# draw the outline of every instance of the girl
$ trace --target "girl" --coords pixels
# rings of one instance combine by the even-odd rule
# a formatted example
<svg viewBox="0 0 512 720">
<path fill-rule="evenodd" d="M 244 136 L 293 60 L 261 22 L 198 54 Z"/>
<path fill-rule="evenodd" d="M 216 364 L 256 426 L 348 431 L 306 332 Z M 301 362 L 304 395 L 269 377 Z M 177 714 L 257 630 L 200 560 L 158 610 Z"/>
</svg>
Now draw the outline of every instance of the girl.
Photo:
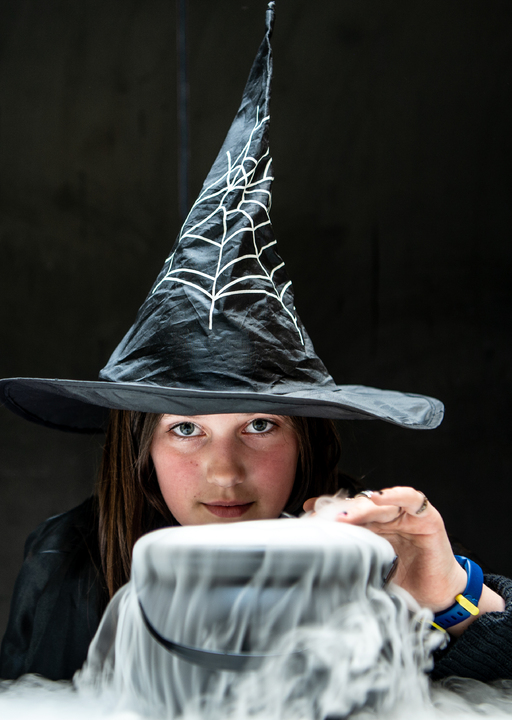
<svg viewBox="0 0 512 720">
<path fill-rule="evenodd" d="M 143 533 L 165 526 L 275 518 L 289 512 L 297 514 L 305 498 L 304 509 L 314 508 L 314 495 L 335 492 L 341 480 L 352 496 L 356 488 L 347 477 L 336 477 L 339 443 L 334 424 L 329 420 L 248 413 L 189 416 L 149 414 L 112 410 L 96 496 L 69 512 L 45 522 L 28 539 L 25 562 L 16 586 L 8 628 L 2 645 L 1 678 L 14 678 L 31 671 L 53 679 L 69 679 L 81 667 L 108 600 L 129 578 L 132 546 Z M 419 492 L 410 488 L 391 488 L 380 492 L 355 496 L 336 520 L 366 526 L 391 541 L 399 558 L 396 580 L 422 604 L 437 612 L 447 609 L 467 586 L 467 574 L 454 558 L 440 515 Z M 510 668 L 481 652 L 482 642 L 506 649 L 510 631 L 510 614 L 499 591 L 510 597 L 512 583 L 503 578 L 488 576 L 478 603 L 480 618 L 470 633 L 438 658 L 434 676 L 475 673 L 481 680 L 509 676 Z M 477 618 L 472 616 L 448 629 L 454 637 L 461 635 Z"/>
<path fill-rule="evenodd" d="M 269 215 L 272 172 L 268 141 L 271 64 L 270 37 L 273 15 L 272 1 L 267 12 L 267 31 L 250 74 L 238 114 L 173 249 L 134 322 L 96 381 L 9 379 L 0 381 L 0 401 L 22 417 L 52 427 L 84 431 L 103 429 L 110 412 L 103 462 L 96 494 L 76 509 L 45 522 L 28 538 L 25 561 L 15 589 L 10 620 L 2 646 L 0 675 L 8 679 L 33 671 L 54 679 L 69 678 L 81 666 L 108 599 L 129 578 L 131 550 L 138 536 L 165 525 L 264 519 L 314 508 L 316 496 L 335 493 L 341 485 L 335 473 L 340 450 L 332 419 L 380 419 L 410 428 L 433 429 L 442 421 L 443 405 L 433 398 L 356 386 L 338 386 L 319 359 L 296 312 L 292 289 L 281 258 L 277 255 Z M 472 562 L 454 557 L 441 517 L 420 491 L 400 487 L 354 497 L 336 520 L 362 525 L 388 538 L 399 557 L 396 580 L 436 614 L 436 622 L 458 638 L 436 661 L 435 677 L 456 673 L 485 680 L 512 676 L 512 582 L 488 575 L 483 585 L 481 570 Z"/>
</svg>

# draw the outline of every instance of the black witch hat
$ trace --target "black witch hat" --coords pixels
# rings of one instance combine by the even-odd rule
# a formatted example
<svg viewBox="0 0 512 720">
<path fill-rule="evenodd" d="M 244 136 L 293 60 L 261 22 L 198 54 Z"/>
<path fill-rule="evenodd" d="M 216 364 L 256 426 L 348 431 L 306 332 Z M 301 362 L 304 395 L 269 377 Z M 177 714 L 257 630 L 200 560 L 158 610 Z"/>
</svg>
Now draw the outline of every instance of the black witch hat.
<svg viewBox="0 0 512 720">
<path fill-rule="evenodd" d="M 411 428 L 434 428 L 442 421 L 443 405 L 433 398 L 353 385 L 337 386 L 316 354 L 294 307 L 293 289 L 277 250 L 269 214 L 271 203 L 272 164 L 269 152 L 269 109 L 272 60 L 270 41 L 274 16 L 274 2 L 269 2 L 266 17 L 266 33 L 251 70 L 238 111 L 224 143 L 183 226 L 172 251 L 130 329 L 100 373 L 98 381 L 14 378 L 0 381 L 0 400 L 10 409 L 24 418 L 56 428 L 87 432 L 103 428 L 109 408 L 188 415 L 239 412 L 253 412 L 347 419 L 380 419 Z"/>
</svg>

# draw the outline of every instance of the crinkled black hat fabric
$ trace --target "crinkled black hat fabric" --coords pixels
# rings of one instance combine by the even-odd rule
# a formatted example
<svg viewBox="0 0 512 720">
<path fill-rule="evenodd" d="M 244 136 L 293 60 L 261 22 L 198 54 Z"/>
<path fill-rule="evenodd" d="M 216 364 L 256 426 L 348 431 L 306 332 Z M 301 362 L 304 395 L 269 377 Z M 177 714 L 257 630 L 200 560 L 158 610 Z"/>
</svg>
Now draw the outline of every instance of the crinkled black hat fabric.
<svg viewBox="0 0 512 720">
<path fill-rule="evenodd" d="M 324 385 L 335 384 L 316 354 L 295 310 L 292 288 L 282 260 L 278 254 L 269 214 L 271 201 L 272 163 L 269 151 L 269 113 L 272 60 L 270 41 L 274 12 L 272 6 L 267 13 L 267 33 L 259 49 L 243 94 L 242 102 L 221 149 L 185 222 L 174 247 L 130 330 L 100 374 L 100 379 L 118 382 L 145 382 L 181 388 L 254 392 L 293 391 L 305 384 Z"/>
<path fill-rule="evenodd" d="M 272 175 L 272 162 L 269 150 L 269 114 L 272 56 L 270 41 L 274 18 L 274 2 L 268 3 L 265 36 L 254 61 L 239 108 L 222 147 L 158 277 L 138 313 L 134 323 L 95 382 L 59 380 L 12 379 L 0 381 L 0 397 L 8 408 L 28 419 L 58 428 L 88 431 L 103 426 L 107 407 L 189 415 L 222 412 L 257 412 L 347 418 L 379 418 L 408 427 L 433 428 L 442 420 L 442 404 L 431 398 L 353 386 L 337 386 L 318 357 L 295 309 L 293 289 L 277 247 L 270 219 Z"/>
</svg>

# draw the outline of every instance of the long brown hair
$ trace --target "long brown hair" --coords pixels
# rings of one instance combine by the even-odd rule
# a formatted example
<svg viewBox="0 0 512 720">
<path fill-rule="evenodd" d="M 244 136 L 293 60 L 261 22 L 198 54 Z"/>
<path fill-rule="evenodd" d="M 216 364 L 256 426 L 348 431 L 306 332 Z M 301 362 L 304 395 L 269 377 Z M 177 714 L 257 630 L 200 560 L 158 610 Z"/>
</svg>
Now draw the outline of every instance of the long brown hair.
<svg viewBox="0 0 512 720">
<path fill-rule="evenodd" d="M 177 524 L 162 497 L 150 453 L 153 436 L 161 415 L 131 411 L 111 410 L 110 418 L 96 490 L 99 512 L 99 540 L 102 565 L 110 597 L 129 579 L 133 546 L 139 537 L 153 529 Z M 306 498 L 335 493 L 339 485 L 337 466 L 340 455 L 340 440 L 333 421 L 318 418 L 290 417 L 291 423 L 297 434 L 299 445 L 299 460 L 295 481 L 285 511 L 292 514 L 299 513 Z"/>
</svg>

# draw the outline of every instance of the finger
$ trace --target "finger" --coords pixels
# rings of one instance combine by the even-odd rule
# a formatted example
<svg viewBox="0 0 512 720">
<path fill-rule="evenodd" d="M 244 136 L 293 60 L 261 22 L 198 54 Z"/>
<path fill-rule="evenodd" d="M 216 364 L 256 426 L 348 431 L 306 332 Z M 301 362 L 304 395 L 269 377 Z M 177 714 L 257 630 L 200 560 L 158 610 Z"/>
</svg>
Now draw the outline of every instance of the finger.
<svg viewBox="0 0 512 720">
<path fill-rule="evenodd" d="M 304 502 L 303 506 L 303 510 L 306 512 L 312 511 L 314 509 L 315 503 L 318 498 L 314 497 L 309 499 Z"/>
<path fill-rule="evenodd" d="M 353 524 L 366 525 L 374 523 L 381 523 L 386 524 L 398 519 L 403 513 L 402 508 L 392 504 L 385 505 L 381 502 L 378 506 L 373 500 L 375 494 L 367 490 L 364 494 L 356 495 L 354 498 L 331 501 L 329 512 L 333 519 L 346 522 Z M 323 508 L 319 506 L 319 501 L 314 508 L 317 513 L 321 518 L 324 512 Z"/>
<path fill-rule="evenodd" d="M 393 522 L 397 520 L 403 516 L 403 510 L 399 506 L 393 505 L 377 505 L 370 501 L 357 498 L 345 501 L 342 511 L 336 516 L 336 520 L 361 525 L 380 524 L 385 524 Z"/>
<path fill-rule="evenodd" d="M 397 486 L 372 493 L 371 500 L 378 505 L 395 505 L 403 510 L 402 511 L 410 515 L 421 517 L 427 515 L 434 509 L 426 497 L 422 492 L 410 487 Z"/>
</svg>

